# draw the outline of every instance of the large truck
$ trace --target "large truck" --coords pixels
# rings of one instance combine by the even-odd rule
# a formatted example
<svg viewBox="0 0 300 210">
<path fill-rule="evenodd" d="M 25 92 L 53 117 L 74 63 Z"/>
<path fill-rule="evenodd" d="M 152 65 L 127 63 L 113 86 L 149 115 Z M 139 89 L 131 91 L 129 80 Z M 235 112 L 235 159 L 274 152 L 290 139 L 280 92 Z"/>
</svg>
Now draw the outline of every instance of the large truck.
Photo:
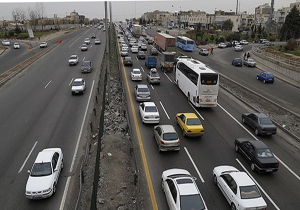
<svg viewBox="0 0 300 210">
<path fill-rule="evenodd" d="M 149 68 L 156 68 L 157 58 L 153 56 L 147 56 L 145 60 L 145 66 L 147 66 Z"/>
<path fill-rule="evenodd" d="M 176 52 L 176 38 L 168 34 L 162 33 L 157 33 L 156 40 L 156 45 L 158 49 L 158 50 L 163 51 L 172 52 Z"/>
<path fill-rule="evenodd" d="M 133 25 L 132 28 L 132 32 L 135 37 L 138 38 L 141 36 L 142 32 L 142 26 L 140 25 Z"/>
</svg>

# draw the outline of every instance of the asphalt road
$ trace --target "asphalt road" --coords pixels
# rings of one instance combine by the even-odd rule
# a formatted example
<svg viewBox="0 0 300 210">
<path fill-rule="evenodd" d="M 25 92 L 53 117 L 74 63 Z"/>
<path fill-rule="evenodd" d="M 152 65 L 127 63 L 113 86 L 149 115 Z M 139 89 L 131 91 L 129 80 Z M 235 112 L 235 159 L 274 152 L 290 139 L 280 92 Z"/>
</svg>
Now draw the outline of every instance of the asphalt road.
<svg viewBox="0 0 300 210">
<path fill-rule="evenodd" d="M 0 196 L 1 209 L 59 209 L 60 207 L 67 180 L 70 176 L 76 178 L 74 170 L 77 168 L 78 158 L 83 149 L 80 146 L 74 168 L 70 169 L 77 142 L 85 139 L 86 132 L 81 133 L 81 127 L 86 125 L 85 119 L 89 117 L 85 115 L 86 109 L 89 109 L 88 113 L 91 113 L 91 104 L 89 104 L 89 97 L 92 90 L 97 71 L 100 67 L 104 51 L 105 36 L 102 30 L 91 28 L 89 29 L 82 29 L 59 38 L 63 40 L 62 44 L 58 46 L 30 66 L 15 78 L 3 86 L 0 91 L 0 117 L 2 121 L 0 126 L 1 140 L 0 153 L 1 157 L 0 162 L 0 183 L 1 187 Z M 61 147 L 64 154 L 64 169 L 61 174 L 57 187 L 57 191 L 55 195 L 48 199 L 34 201 L 30 200 L 25 197 L 25 188 L 28 176 L 27 170 L 31 169 L 33 163 L 39 151 L 51 147 Z M 73 79 L 78 77 L 82 77 L 86 80 L 87 88 L 84 95 L 71 96 L 70 84 Z M 84 52 L 80 51 L 80 47 L 86 37 L 89 37 L 93 31 L 103 44 L 95 46 L 92 38 L 88 51 Z M 20 60 L 24 59 L 31 54 L 43 49 L 34 49 L 29 52 L 22 51 L 22 47 L 19 51 L 12 49 L 3 56 L 13 56 L 5 59 L 14 61 L 15 53 L 19 53 Z M 83 60 L 90 60 L 93 64 L 93 71 L 88 74 L 82 74 L 80 70 L 80 65 Z M 68 57 L 73 54 L 77 54 L 80 60 L 78 66 L 68 66 Z M 9 61 L 4 67 L 10 68 Z M 50 44 L 56 43 L 56 40 L 52 40 Z"/>
<path fill-rule="evenodd" d="M 181 141 L 181 148 L 180 152 L 165 152 L 159 153 L 158 148 L 153 136 L 153 125 L 142 124 L 138 110 L 138 102 L 133 100 L 133 104 L 137 120 L 137 126 L 133 117 L 131 117 L 131 122 L 141 135 L 143 147 L 146 157 L 152 184 L 158 209 L 167 209 L 167 203 L 164 194 L 161 189 L 161 175 L 163 171 L 172 168 L 184 168 L 197 178 L 197 184 L 209 209 L 231 209 L 225 198 L 218 188 L 213 184 L 212 173 L 213 168 L 220 165 L 231 165 L 242 171 L 247 171 L 256 180 L 260 187 L 264 198 L 268 205 L 268 209 L 297 209 L 298 207 L 300 196 L 298 192 L 300 189 L 300 174 L 298 164 L 300 159 L 298 150 L 285 141 L 280 133 L 274 136 L 269 136 L 265 137 L 259 136 L 259 139 L 266 143 L 280 160 L 280 167 L 278 172 L 270 174 L 260 174 L 252 172 L 249 165 L 241 155 L 235 152 L 234 147 L 234 139 L 240 137 L 251 137 L 256 138 L 252 130 L 248 126 L 244 127 L 241 123 L 241 114 L 250 111 L 246 106 L 241 103 L 235 101 L 234 97 L 230 96 L 227 92 L 220 90 L 218 100 L 218 106 L 215 108 L 195 108 L 189 104 L 185 96 L 174 83 L 173 78 L 173 73 L 164 73 L 159 71 L 161 78 L 161 84 L 150 86 L 151 96 L 151 101 L 155 102 L 160 114 L 160 124 L 172 124 L 175 128 Z M 202 58 L 197 51 L 186 54 L 202 61 L 216 70 L 234 79 L 241 83 L 247 84 L 251 87 L 262 90 L 277 92 L 283 91 L 277 89 L 281 82 L 277 82 L 272 85 L 265 85 L 257 81 L 255 76 L 258 70 L 245 67 L 240 68 L 231 66 L 232 57 L 241 56 L 232 49 L 226 49 L 227 51 L 215 50 L 213 56 Z M 175 115 L 179 112 L 197 112 L 201 118 L 205 131 L 204 137 L 198 138 L 189 138 L 183 137 L 182 132 L 176 122 Z M 133 67 L 124 67 L 128 81 L 129 91 L 134 99 L 133 89 L 135 84 L 148 84 L 146 78 L 146 74 L 149 70 L 144 65 L 144 60 L 137 60 L 133 54 L 129 53 L 133 59 Z M 133 68 L 138 68 L 142 69 L 143 75 L 143 82 L 130 81 L 130 72 Z M 293 91 L 299 91 L 293 89 L 293 87 L 287 86 Z"/>
</svg>

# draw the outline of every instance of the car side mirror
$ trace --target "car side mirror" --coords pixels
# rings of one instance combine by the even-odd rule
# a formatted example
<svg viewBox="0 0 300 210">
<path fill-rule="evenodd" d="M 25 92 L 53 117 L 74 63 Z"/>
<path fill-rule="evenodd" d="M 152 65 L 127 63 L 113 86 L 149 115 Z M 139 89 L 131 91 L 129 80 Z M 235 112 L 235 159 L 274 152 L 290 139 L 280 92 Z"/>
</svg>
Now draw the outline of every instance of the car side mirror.
<svg viewBox="0 0 300 210">
<path fill-rule="evenodd" d="M 195 177 L 192 178 L 196 181 L 198 179 Z"/>
<path fill-rule="evenodd" d="M 140 106 L 142 106 L 142 103 L 140 103 Z"/>
<path fill-rule="evenodd" d="M 27 171 L 30 175 L 30 170 L 28 170 Z"/>
</svg>

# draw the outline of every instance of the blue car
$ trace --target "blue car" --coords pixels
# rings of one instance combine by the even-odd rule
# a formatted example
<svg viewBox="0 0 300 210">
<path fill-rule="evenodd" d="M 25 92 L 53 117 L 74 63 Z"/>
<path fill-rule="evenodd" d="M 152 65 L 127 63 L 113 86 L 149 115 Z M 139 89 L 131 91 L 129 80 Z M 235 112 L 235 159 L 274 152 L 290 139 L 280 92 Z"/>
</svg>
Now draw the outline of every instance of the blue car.
<svg viewBox="0 0 300 210">
<path fill-rule="evenodd" d="M 242 66 L 242 59 L 240 58 L 234 58 L 232 61 L 232 65 L 237 66 Z"/>
<path fill-rule="evenodd" d="M 263 81 L 265 83 L 273 83 L 274 81 L 274 75 L 270 72 L 263 72 L 259 74 L 257 74 L 257 80 Z"/>
</svg>

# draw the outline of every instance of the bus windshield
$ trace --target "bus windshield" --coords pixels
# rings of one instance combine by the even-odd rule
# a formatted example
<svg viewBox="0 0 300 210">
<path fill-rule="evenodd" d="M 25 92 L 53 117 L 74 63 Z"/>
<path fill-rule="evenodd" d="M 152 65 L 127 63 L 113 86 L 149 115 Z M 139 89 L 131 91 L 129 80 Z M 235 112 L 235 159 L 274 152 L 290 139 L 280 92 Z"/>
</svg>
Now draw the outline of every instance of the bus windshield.
<svg viewBox="0 0 300 210">
<path fill-rule="evenodd" d="M 201 84 L 206 85 L 216 85 L 218 81 L 218 74 L 210 73 L 205 73 L 201 74 Z"/>
</svg>

